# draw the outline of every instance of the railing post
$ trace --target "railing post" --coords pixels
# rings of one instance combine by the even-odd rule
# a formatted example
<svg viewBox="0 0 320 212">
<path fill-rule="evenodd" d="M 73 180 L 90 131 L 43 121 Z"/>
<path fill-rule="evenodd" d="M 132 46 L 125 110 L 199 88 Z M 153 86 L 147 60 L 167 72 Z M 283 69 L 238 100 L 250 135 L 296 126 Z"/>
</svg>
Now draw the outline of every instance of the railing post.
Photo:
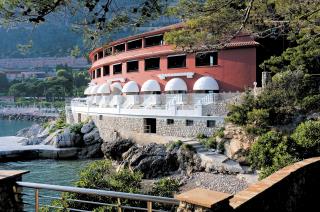
<svg viewBox="0 0 320 212">
<path fill-rule="evenodd" d="M 121 202 L 120 198 L 117 198 L 118 204 L 117 209 L 118 207 L 118 212 L 122 212 L 121 203 Z"/>
<path fill-rule="evenodd" d="M 153 202 L 149 201 L 147 203 L 147 210 L 148 212 L 152 212 L 152 203 Z"/>
<path fill-rule="evenodd" d="M 35 189 L 35 212 L 39 212 L 39 189 Z"/>
</svg>

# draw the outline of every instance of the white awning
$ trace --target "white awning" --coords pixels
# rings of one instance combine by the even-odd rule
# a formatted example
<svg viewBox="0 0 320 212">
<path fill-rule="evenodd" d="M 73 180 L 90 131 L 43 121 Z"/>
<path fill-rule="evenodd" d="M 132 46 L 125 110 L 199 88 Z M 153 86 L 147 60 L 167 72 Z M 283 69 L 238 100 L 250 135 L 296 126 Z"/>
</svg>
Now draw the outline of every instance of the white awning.
<svg viewBox="0 0 320 212">
<path fill-rule="evenodd" d="M 99 85 L 96 85 L 92 86 L 92 87 L 90 91 L 90 95 L 96 95 L 97 93 L 97 91 L 99 87 Z"/>
<path fill-rule="evenodd" d="M 110 89 L 111 87 L 111 93 L 114 94 L 121 94 L 122 90 L 122 88 L 121 83 L 117 82 L 116 82 L 112 84 L 111 83 Z"/>
<path fill-rule="evenodd" d="M 100 85 L 97 91 L 97 94 L 109 94 L 111 93 L 110 88 L 110 84 L 108 83 L 104 83 Z"/>
<path fill-rule="evenodd" d="M 91 90 L 93 86 L 91 86 L 87 87 L 84 91 L 84 95 L 90 95 L 91 94 Z"/>
<path fill-rule="evenodd" d="M 212 77 L 208 76 L 205 76 L 200 78 L 194 83 L 193 90 L 198 91 L 204 90 L 219 91 L 219 86 L 216 80 Z"/>
<path fill-rule="evenodd" d="M 141 88 L 141 91 L 144 92 L 159 92 L 161 91 L 159 83 L 155 80 L 146 80 L 148 81 L 144 82 Z"/>
<path fill-rule="evenodd" d="M 187 91 L 187 86 L 185 82 L 185 81 L 180 78 L 174 78 L 170 80 L 169 80 L 166 85 L 165 87 L 165 91 Z"/>
<path fill-rule="evenodd" d="M 134 81 L 130 81 L 126 83 L 123 87 L 122 92 L 125 93 L 138 93 L 139 91 L 139 89 L 138 84 Z"/>
</svg>

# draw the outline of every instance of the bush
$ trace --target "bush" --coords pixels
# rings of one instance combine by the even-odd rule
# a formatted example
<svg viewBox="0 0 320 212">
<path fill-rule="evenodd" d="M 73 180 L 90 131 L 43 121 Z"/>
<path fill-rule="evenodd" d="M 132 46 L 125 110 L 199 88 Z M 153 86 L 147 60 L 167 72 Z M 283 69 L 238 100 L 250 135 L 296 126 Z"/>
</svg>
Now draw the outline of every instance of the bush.
<svg viewBox="0 0 320 212">
<path fill-rule="evenodd" d="M 153 189 L 152 187 L 151 195 L 158 196 L 169 197 L 173 197 L 175 193 L 179 191 L 179 184 L 178 180 L 170 178 L 163 178 L 154 183 Z"/>
<path fill-rule="evenodd" d="M 260 128 L 267 128 L 269 124 L 268 122 L 269 116 L 269 111 L 266 109 L 253 109 L 252 111 L 248 112 L 248 122 L 252 124 L 254 126 Z"/>
<path fill-rule="evenodd" d="M 178 148 L 184 143 L 180 140 L 177 140 L 177 141 L 169 143 L 167 147 L 168 150 L 172 150 L 177 147 Z"/>
<path fill-rule="evenodd" d="M 221 138 L 225 137 L 224 136 L 224 132 L 225 128 L 223 127 L 220 128 L 215 132 L 213 136 Z"/>
<path fill-rule="evenodd" d="M 197 134 L 196 138 L 199 139 L 203 139 L 208 137 L 202 133 L 198 133 L 200 134 Z"/>
<path fill-rule="evenodd" d="M 213 136 L 205 139 L 202 139 L 201 142 L 206 148 L 211 149 L 216 149 L 217 145 L 216 137 Z"/>
<path fill-rule="evenodd" d="M 306 121 L 308 122 L 301 123 L 295 130 L 291 137 L 298 146 L 301 147 L 302 151 L 302 157 L 306 157 L 319 156 L 320 154 L 320 121 Z"/>
<path fill-rule="evenodd" d="M 302 109 L 306 112 L 315 111 L 319 111 L 320 109 L 320 95 L 314 95 L 312 96 L 308 96 L 303 99 L 301 103 L 301 109 Z"/>
<path fill-rule="evenodd" d="M 182 149 L 188 151 L 195 152 L 195 149 L 192 145 L 188 144 L 183 144 L 181 147 Z"/>
<path fill-rule="evenodd" d="M 70 131 L 77 134 L 81 134 L 81 128 L 83 127 L 83 123 L 81 122 L 79 123 L 77 123 L 70 126 Z"/>
<path fill-rule="evenodd" d="M 252 146 L 249 153 L 249 162 L 251 163 L 251 167 L 253 168 L 262 170 L 260 178 L 264 177 L 283 167 L 296 161 L 296 158 L 293 153 L 294 149 L 294 146 L 291 140 L 286 137 L 284 137 L 279 133 L 274 131 L 270 131 L 267 133 L 262 135 Z"/>
</svg>

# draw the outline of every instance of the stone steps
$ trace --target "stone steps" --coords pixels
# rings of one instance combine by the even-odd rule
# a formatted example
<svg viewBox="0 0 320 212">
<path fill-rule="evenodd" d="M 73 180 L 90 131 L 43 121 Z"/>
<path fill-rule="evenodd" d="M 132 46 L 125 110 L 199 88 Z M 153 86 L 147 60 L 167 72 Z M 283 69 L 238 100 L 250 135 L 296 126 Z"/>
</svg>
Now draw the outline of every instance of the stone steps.
<svg viewBox="0 0 320 212">
<path fill-rule="evenodd" d="M 202 167 L 204 167 L 207 172 L 213 172 L 230 173 L 235 174 L 239 173 L 243 173 L 244 171 L 238 162 L 231 160 L 226 156 L 223 154 L 221 154 L 212 150 L 208 150 L 205 146 L 195 139 L 192 140 L 184 141 L 183 142 L 183 143 L 191 145 L 195 150 L 201 159 L 201 163 Z"/>
</svg>

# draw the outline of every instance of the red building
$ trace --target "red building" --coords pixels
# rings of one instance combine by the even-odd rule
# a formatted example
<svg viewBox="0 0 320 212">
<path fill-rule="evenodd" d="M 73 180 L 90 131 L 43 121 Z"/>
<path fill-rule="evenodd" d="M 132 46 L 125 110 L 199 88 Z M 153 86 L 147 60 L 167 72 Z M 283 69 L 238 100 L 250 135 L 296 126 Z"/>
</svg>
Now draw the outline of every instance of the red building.
<svg viewBox="0 0 320 212">
<path fill-rule="evenodd" d="M 89 71 L 93 83 L 101 84 L 107 81 L 112 82 L 120 82 L 122 86 L 127 82 L 132 81 L 136 82 L 139 88 L 139 92 L 145 92 L 145 89 L 141 89 L 147 80 L 154 80 L 158 82 L 160 86 L 160 92 L 169 91 L 171 90 L 165 87 L 169 80 L 173 78 L 180 78 L 185 82 L 186 88 L 186 92 L 193 92 L 196 80 L 204 76 L 209 76 L 215 79 L 218 85 L 213 88 L 213 92 L 243 91 L 247 87 L 252 87 L 256 79 L 256 48 L 258 44 L 250 35 L 244 35 L 236 37 L 221 50 L 195 53 L 185 53 L 178 50 L 172 46 L 164 43 L 163 38 L 164 33 L 182 25 L 174 25 L 137 35 L 114 41 L 100 48 L 93 50 L 89 56 L 92 62 L 92 66 Z"/>
</svg>

